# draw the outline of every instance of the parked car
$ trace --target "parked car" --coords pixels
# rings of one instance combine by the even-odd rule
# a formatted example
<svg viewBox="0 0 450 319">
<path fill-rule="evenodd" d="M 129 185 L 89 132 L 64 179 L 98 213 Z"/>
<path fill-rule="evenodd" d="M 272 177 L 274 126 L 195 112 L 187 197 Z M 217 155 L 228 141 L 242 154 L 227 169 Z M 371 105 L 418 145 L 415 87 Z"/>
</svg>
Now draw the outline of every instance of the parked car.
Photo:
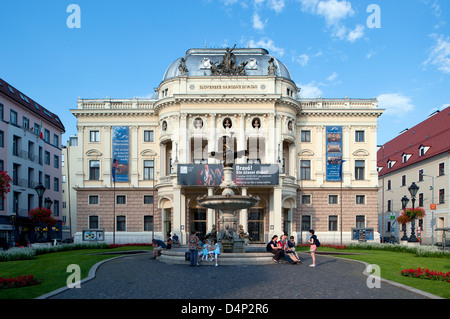
<svg viewBox="0 0 450 319">
<path fill-rule="evenodd" d="M 74 239 L 72 238 L 67 238 L 63 240 L 62 243 L 69 244 L 74 242 Z"/>
</svg>

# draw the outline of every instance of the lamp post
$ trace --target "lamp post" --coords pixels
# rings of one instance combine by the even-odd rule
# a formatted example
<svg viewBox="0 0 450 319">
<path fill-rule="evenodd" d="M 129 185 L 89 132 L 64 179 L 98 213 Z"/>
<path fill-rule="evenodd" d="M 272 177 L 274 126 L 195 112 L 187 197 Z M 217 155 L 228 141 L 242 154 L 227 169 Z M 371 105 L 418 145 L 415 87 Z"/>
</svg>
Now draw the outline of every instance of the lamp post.
<svg viewBox="0 0 450 319">
<path fill-rule="evenodd" d="M 432 246 L 434 246 L 434 222 L 435 224 L 434 215 L 434 209 L 431 209 L 432 215 L 431 223 L 432 235 Z M 432 179 L 432 185 L 430 189 L 432 192 L 432 204 L 435 204 L 434 197 L 434 176 L 430 176 L 430 175 L 423 174 L 423 176 L 431 177 Z"/>
<path fill-rule="evenodd" d="M 409 198 L 405 196 L 403 196 L 402 200 L 401 198 L 402 207 L 403 211 L 405 209 L 409 201 Z M 408 238 L 406 234 L 406 224 L 402 224 L 403 238 L 402 236 L 401 240 L 404 241 L 408 240 Z"/>
<path fill-rule="evenodd" d="M 46 197 L 44 201 L 45 208 L 49 210 L 50 210 L 53 203 L 53 201 L 48 197 Z M 47 238 L 49 240 L 51 240 L 51 229 L 50 225 L 48 225 Z"/>
<path fill-rule="evenodd" d="M 419 189 L 419 188 L 414 181 L 408 189 L 411 195 L 412 207 L 414 210 L 415 206 L 415 197 Z M 415 217 L 412 217 L 411 222 L 411 235 L 409 239 L 408 240 L 409 243 L 415 243 L 419 242 L 416 236 L 415 235 Z"/>
<path fill-rule="evenodd" d="M 43 207 L 43 195 L 46 189 L 42 184 L 43 183 L 39 183 L 35 188 L 36 191 L 39 199 L 38 206 L 39 207 Z"/>
</svg>

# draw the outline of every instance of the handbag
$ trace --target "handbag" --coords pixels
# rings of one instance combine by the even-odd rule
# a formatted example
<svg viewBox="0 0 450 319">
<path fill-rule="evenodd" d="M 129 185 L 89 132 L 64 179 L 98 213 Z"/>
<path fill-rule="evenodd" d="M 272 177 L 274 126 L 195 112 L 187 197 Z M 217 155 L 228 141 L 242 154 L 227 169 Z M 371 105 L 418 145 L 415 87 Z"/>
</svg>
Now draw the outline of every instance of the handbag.
<svg viewBox="0 0 450 319">
<path fill-rule="evenodd" d="M 190 261 L 190 252 L 185 252 L 185 261 Z"/>
</svg>

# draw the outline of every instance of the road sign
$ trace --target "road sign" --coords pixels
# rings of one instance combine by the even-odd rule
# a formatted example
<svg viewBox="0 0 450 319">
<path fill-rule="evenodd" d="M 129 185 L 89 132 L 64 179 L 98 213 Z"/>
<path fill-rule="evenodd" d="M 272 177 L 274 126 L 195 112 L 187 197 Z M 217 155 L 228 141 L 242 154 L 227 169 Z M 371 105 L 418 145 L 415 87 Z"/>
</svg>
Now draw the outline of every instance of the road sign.
<svg viewBox="0 0 450 319">
<path fill-rule="evenodd" d="M 430 204 L 430 209 L 432 210 L 436 210 L 436 204 Z"/>
</svg>

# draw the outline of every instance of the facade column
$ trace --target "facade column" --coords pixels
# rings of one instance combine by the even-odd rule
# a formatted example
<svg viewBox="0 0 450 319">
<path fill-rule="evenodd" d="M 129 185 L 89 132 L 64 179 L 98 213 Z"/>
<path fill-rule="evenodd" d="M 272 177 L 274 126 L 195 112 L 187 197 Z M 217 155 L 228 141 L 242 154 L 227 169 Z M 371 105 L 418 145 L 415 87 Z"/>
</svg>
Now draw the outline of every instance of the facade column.
<svg viewBox="0 0 450 319">
<path fill-rule="evenodd" d="M 131 185 L 138 186 L 138 133 L 137 135 L 138 127 L 134 124 L 131 128 L 131 137 L 130 142 L 131 142 L 129 146 L 130 148 L 131 160 L 131 175 L 130 182 L 131 180 Z"/>
<path fill-rule="evenodd" d="M 317 185 L 324 185 L 322 184 L 324 183 L 326 168 L 324 172 L 324 165 L 323 161 L 324 157 L 324 152 L 323 148 L 326 143 L 326 136 L 324 139 L 324 133 L 325 127 L 321 125 L 316 128 L 317 132 L 316 153 L 316 167 L 311 170 L 311 173 L 316 172 L 311 177 L 311 178 L 316 180 L 317 181 Z"/>
<path fill-rule="evenodd" d="M 180 123 L 178 148 L 179 154 L 179 159 L 178 159 L 180 163 L 188 163 L 187 149 L 188 143 L 188 136 L 187 119 L 187 115 L 184 113 L 180 115 Z"/>
<path fill-rule="evenodd" d="M 79 155 L 77 158 L 77 166 L 76 164 L 77 169 L 76 173 L 75 173 L 77 177 L 77 180 L 81 181 L 81 184 L 84 188 L 84 181 L 85 179 L 84 174 L 84 170 L 86 170 L 86 172 L 89 172 L 89 168 L 85 167 L 84 158 L 84 128 L 86 127 L 78 125 L 77 127 L 78 135 L 78 147 L 81 151 L 78 153 Z"/>
<path fill-rule="evenodd" d="M 181 199 L 181 187 L 178 186 L 173 188 L 173 207 L 172 218 L 173 222 L 172 229 L 172 233 L 175 233 L 179 235 L 180 243 L 181 245 L 183 242 L 184 236 L 183 238 L 182 233 L 181 227 L 182 223 L 182 217 L 181 219 L 182 214 Z"/>
<path fill-rule="evenodd" d="M 112 177 L 111 178 L 112 160 L 112 155 L 111 144 L 112 146 L 111 131 L 112 127 L 110 126 L 103 126 L 104 136 L 104 158 L 103 177 L 103 181 L 105 186 L 107 187 L 111 187 Z"/>
<path fill-rule="evenodd" d="M 266 146 L 266 154 L 267 162 L 270 163 L 276 163 L 276 150 L 275 143 L 276 145 L 275 132 L 275 116 L 273 113 L 269 113 L 271 114 L 268 114 L 268 121 L 269 123 L 267 131 L 266 140 L 267 141 Z"/>
<path fill-rule="evenodd" d="M 209 156 L 211 152 L 216 151 L 216 123 L 216 114 L 212 113 L 208 115 L 210 116 L 208 136 L 208 159 L 207 159 L 209 164 L 213 164 L 217 162 L 215 159 Z"/>
<path fill-rule="evenodd" d="M 269 236 L 270 238 L 274 235 L 278 235 L 279 237 L 282 233 L 282 187 L 274 187 L 270 197 L 270 226 Z"/>
<path fill-rule="evenodd" d="M 248 209 L 243 209 L 240 211 L 240 215 L 239 222 L 243 227 L 244 232 L 247 233 L 248 231 Z M 241 191 L 243 196 L 247 196 L 248 192 L 248 188 L 246 187 L 242 187 Z"/>
<path fill-rule="evenodd" d="M 207 211 L 207 228 L 206 233 L 211 232 L 212 228 L 212 227 L 215 223 L 214 218 L 214 210 L 208 208 Z M 213 196 L 214 188 L 210 187 L 208 187 L 207 192 L 208 196 Z"/>
<path fill-rule="evenodd" d="M 344 162 L 342 166 L 343 168 L 343 186 L 347 186 L 351 185 L 351 176 L 350 169 L 351 165 L 350 161 L 351 157 L 350 150 L 350 145 L 352 144 L 351 140 L 350 131 L 350 126 L 346 125 L 344 126 L 343 127 L 342 148 L 342 157 L 345 162 Z"/>
<path fill-rule="evenodd" d="M 246 125 L 245 118 L 245 114 L 243 113 L 244 114 L 239 114 L 239 132 L 237 144 L 237 150 L 235 151 L 242 151 L 246 149 L 246 145 L 245 126 Z M 247 159 L 247 156 L 243 156 L 237 159 L 237 163 L 241 164 L 245 164 Z"/>
</svg>

